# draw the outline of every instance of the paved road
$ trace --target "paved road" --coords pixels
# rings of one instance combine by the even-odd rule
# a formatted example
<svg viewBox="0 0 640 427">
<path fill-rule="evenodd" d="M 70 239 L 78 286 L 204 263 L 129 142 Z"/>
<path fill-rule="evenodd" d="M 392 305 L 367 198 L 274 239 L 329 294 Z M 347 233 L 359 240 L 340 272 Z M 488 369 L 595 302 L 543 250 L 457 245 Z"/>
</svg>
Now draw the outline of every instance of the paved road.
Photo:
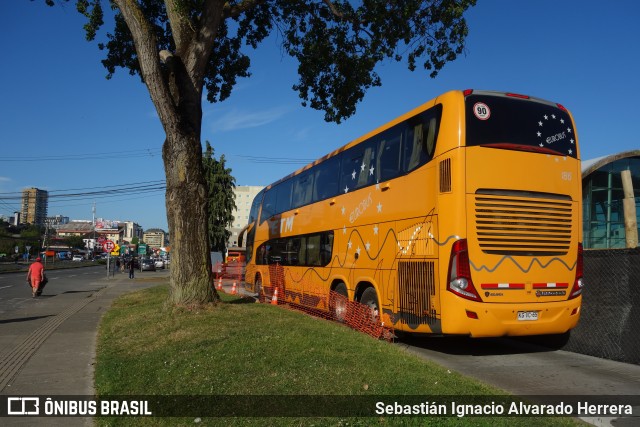
<svg viewBox="0 0 640 427">
<path fill-rule="evenodd" d="M 435 362 L 450 369 L 492 385 L 519 396 L 538 396 L 542 398 L 549 396 L 594 396 L 594 400 L 602 396 L 614 396 L 605 400 L 617 403 L 627 399 L 634 402 L 634 418 L 623 418 L 583 417 L 584 420 L 594 425 L 635 426 L 640 424 L 640 365 L 632 365 L 564 351 L 549 349 L 519 340 L 503 339 L 475 339 L 453 337 L 455 338 L 407 338 L 398 344 L 408 351 Z M 626 396 L 637 396 L 630 400 Z"/>
<path fill-rule="evenodd" d="M 104 265 L 77 269 L 48 271 L 49 282 L 41 297 L 32 298 L 23 273 L 0 274 L 0 398 L 7 396 L 60 395 L 71 396 L 93 396 L 93 369 L 97 328 L 101 317 L 115 298 L 123 293 L 155 285 L 154 278 L 160 280 L 168 274 L 163 271 L 137 273 L 135 280 L 129 280 L 126 274 L 118 274 L 107 279 Z M 71 427 L 92 425 L 92 420 L 87 418 L 29 418 L 12 417 L 0 420 L 0 426 L 26 426 L 39 425 Z"/>
</svg>

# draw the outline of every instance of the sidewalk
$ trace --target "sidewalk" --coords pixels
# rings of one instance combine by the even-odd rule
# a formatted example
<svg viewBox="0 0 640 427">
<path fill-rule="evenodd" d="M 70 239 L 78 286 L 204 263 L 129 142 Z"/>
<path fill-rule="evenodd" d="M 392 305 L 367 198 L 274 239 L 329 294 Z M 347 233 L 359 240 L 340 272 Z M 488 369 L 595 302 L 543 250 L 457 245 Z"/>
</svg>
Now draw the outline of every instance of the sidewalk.
<svg viewBox="0 0 640 427">
<path fill-rule="evenodd" d="M 146 273 L 131 281 L 126 274 L 118 274 L 114 277 L 90 283 L 96 290 L 87 297 L 78 298 L 77 302 L 67 307 L 59 307 L 59 314 L 53 317 L 41 328 L 24 339 L 17 349 L 8 355 L 7 359 L 15 358 L 15 366 L 11 366 L 11 360 L 4 360 L 16 373 L 10 376 L 4 385 L 0 381 L 0 396 L 32 396 L 45 395 L 94 396 L 93 382 L 97 331 L 102 315 L 108 310 L 114 300 L 122 294 L 154 286 L 168 278 L 169 272 L 165 270 L 152 274 Z M 25 417 L 0 418 L 0 424 L 6 426 L 26 426 L 39 425 L 71 427 L 76 426 L 90 426 L 94 424 L 91 418 L 65 417 L 45 418 Z M 2 324 L 3 334 L 19 334 L 19 326 L 18 322 Z M 26 354 L 31 356 L 22 358 Z"/>
</svg>

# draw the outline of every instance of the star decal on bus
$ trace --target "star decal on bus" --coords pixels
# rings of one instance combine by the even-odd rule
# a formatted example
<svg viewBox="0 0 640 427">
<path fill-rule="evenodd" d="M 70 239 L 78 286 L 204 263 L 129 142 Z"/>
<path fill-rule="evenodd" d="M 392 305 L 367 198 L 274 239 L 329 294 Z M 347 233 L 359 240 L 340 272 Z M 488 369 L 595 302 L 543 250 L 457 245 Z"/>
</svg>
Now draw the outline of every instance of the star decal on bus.
<svg viewBox="0 0 640 427">
<path fill-rule="evenodd" d="M 382 204 L 379 202 L 377 206 L 377 210 L 380 214 L 382 211 Z"/>
<path fill-rule="evenodd" d="M 379 228 L 378 227 L 376 224 L 373 229 L 374 233 L 374 235 L 377 235 L 378 233 Z"/>
<path fill-rule="evenodd" d="M 348 193 L 348 186 L 345 186 L 344 192 L 345 194 Z"/>
<path fill-rule="evenodd" d="M 352 180 L 355 180 L 356 176 L 356 172 L 355 169 L 354 169 L 351 175 L 352 176 Z"/>
<path fill-rule="evenodd" d="M 372 176 L 373 176 L 373 174 L 375 169 L 372 165 L 369 170 L 369 175 Z"/>
</svg>

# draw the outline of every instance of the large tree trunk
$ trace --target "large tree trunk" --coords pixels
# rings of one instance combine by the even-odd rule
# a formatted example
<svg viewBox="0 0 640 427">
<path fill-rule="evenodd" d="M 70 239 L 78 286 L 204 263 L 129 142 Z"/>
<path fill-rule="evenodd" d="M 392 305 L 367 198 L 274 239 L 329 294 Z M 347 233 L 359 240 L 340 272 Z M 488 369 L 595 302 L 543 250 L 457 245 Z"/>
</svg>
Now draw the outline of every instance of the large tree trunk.
<svg viewBox="0 0 640 427">
<path fill-rule="evenodd" d="M 166 178 L 166 208 L 171 244 L 170 287 L 170 303 L 179 306 L 196 306 L 219 300 L 213 284 L 208 239 L 208 212 L 207 201 L 208 193 L 204 178 L 200 137 L 202 110 L 202 91 L 205 71 L 223 14 L 225 1 L 208 0 L 203 3 L 202 28 L 195 33 L 177 0 L 166 0 L 167 10 L 176 44 L 175 52 L 159 51 L 153 25 L 144 18 L 144 14 L 137 0 L 113 0 L 120 10 L 134 41 L 141 72 L 166 133 L 166 139 L 162 149 Z"/>
<path fill-rule="evenodd" d="M 163 158 L 166 176 L 166 208 L 171 242 L 170 289 L 169 302 L 174 305 L 196 306 L 217 301 L 217 294 L 213 286 L 209 253 L 207 222 L 207 188 L 204 181 L 202 161 L 201 143 L 197 135 L 187 135 L 175 130 L 172 134 L 167 133 L 167 139 L 163 147 Z"/>
</svg>

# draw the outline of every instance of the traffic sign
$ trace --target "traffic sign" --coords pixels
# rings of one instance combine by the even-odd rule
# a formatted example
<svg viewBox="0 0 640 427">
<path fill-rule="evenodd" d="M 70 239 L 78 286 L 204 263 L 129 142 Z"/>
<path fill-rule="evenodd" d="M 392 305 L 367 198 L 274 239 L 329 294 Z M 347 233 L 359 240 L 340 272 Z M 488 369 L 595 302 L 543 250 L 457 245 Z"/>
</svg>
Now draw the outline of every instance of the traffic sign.
<svg viewBox="0 0 640 427">
<path fill-rule="evenodd" d="M 116 256 L 117 256 L 121 253 L 119 252 L 121 247 L 117 244 L 114 245 L 116 246 L 112 249 L 111 254 L 111 255 Z"/>
<path fill-rule="evenodd" d="M 103 242 L 103 247 L 105 252 L 112 252 L 115 247 L 115 243 L 112 241 L 111 240 L 107 240 L 104 244 Z"/>
</svg>

